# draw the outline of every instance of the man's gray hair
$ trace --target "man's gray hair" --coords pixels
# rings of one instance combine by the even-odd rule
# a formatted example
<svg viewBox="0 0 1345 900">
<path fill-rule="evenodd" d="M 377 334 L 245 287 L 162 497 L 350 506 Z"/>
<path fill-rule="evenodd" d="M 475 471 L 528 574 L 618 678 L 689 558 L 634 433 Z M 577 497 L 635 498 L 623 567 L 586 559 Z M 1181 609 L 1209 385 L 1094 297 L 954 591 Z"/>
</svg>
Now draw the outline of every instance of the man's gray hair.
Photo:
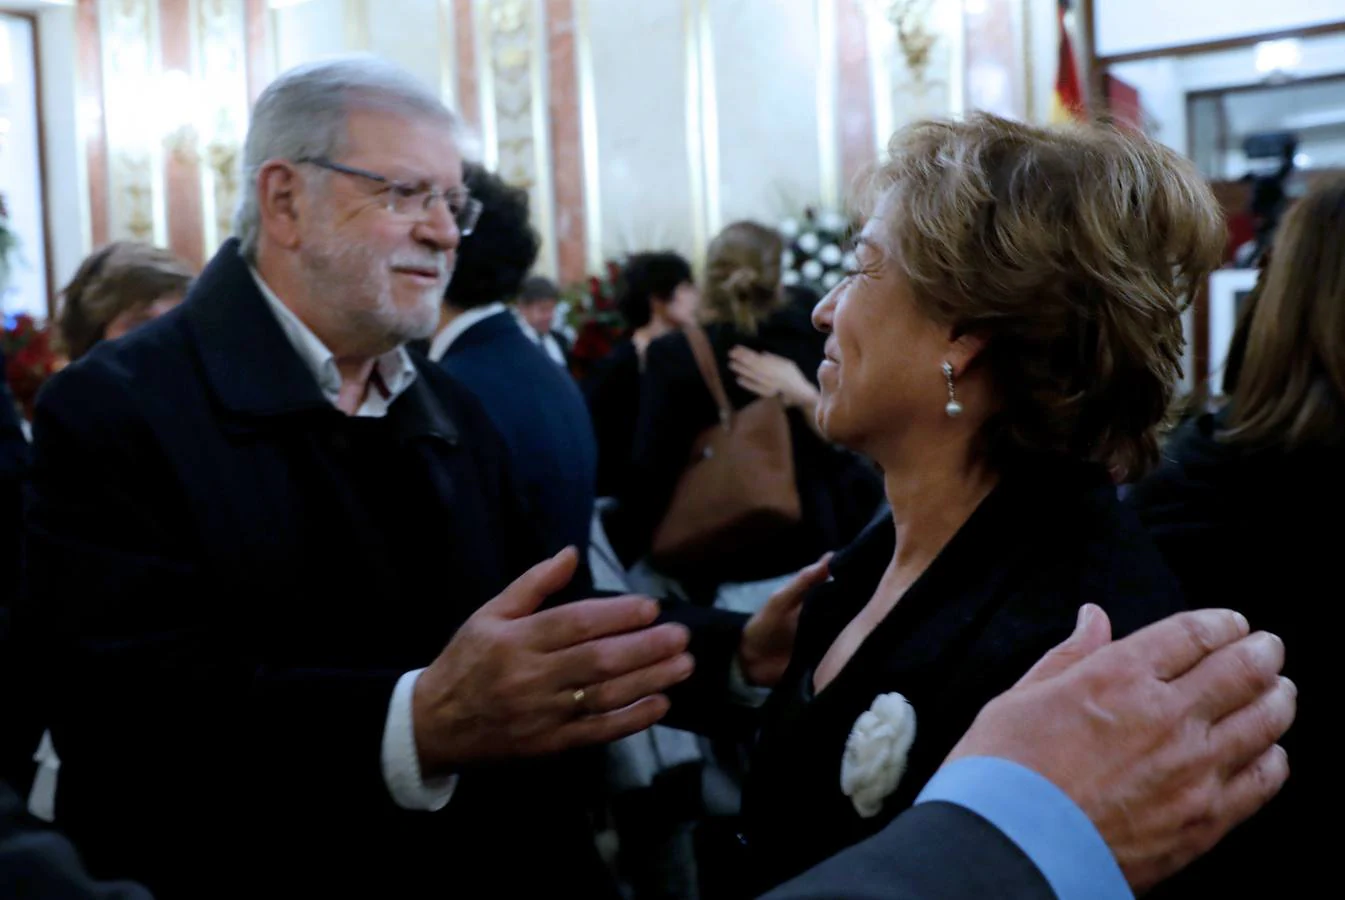
<svg viewBox="0 0 1345 900">
<path fill-rule="evenodd" d="M 233 224 L 243 258 L 254 263 L 260 228 L 260 215 L 257 179 L 260 169 L 271 159 L 338 158 L 345 147 L 347 115 L 354 109 L 371 109 L 439 120 L 457 132 L 460 127 L 457 118 L 432 91 L 400 67 L 375 57 L 360 55 L 309 63 L 287 71 L 266 87 L 255 105 L 246 139 L 242 164 L 242 194 Z"/>
</svg>

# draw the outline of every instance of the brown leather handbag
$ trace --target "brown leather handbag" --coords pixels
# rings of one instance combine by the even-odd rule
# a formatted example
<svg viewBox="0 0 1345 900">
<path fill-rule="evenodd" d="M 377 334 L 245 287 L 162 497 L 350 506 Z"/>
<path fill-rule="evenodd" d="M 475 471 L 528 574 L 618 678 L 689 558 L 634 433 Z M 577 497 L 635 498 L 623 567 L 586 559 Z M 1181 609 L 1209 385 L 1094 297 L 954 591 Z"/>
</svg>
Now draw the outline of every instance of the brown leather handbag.
<svg viewBox="0 0 1345 900">
<path fill-rule="evenodd" d="M 761 545 L 801 520 L 801 503 L 796 483 L 790 429 L 785 407 L 779 397 L 760 398 L 735 413 L 724 387 L 708 336 L 698 325 L 683 329 L 705 383 L 719 411 L 719 423 L 705 430 L 696 440 L 690 460 L 675 489 L 669 508 L 652 538 L 651 559 L 656 567 L 671 574 L 693 571 L 707 574 L 742 550 Z"/>
</svg>

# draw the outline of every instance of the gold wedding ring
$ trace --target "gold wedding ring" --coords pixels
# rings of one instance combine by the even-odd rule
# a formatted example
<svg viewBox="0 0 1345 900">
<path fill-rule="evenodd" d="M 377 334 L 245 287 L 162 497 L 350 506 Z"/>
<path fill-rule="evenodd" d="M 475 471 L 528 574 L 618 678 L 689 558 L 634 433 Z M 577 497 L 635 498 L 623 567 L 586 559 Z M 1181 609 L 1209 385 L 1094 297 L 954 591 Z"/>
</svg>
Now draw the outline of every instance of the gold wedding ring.
<svg viewBox="0 0 1345 900">
<path fill-rule="evenodd" d="M 572 695 L 574 702 L 576 708 L 582 711 L 584 701 L 586 697 L 586 691 L 582 687 L 574 690 Z"/>
</svg>

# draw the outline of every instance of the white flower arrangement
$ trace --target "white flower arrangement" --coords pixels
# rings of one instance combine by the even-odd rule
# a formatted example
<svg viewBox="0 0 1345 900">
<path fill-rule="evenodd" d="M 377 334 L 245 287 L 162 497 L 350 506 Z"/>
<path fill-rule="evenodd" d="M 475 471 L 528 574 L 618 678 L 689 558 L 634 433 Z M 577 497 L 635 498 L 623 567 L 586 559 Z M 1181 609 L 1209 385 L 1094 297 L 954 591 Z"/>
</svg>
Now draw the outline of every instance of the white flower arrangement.
<svg viewBox="0 0 1345 900">
<path fill-rule="evenodd" d="M 907 758 L 916 734 L 916 715 L 914 709 L 901 693 L 880 694 L 856 721 L 848 738 L 841 768 L 841 788 L 862 818 L 871 818 L 881 811 L 885 799 L 895 791 L 906 769 Z"/>
<path fill-rule="evenodd" d="M 801 217 L 790 217 L 780 223 L 779 230 L 786 243 L 786 249 L 782 255 L 783 283 L 789 286 L 804 286 L 821 295 L 835 287 L 855 266 L 854 254 L 843 250 L 851 231 L 851 224 L 844 215 L 835 211 L 806 209 Z"/>
</svg>

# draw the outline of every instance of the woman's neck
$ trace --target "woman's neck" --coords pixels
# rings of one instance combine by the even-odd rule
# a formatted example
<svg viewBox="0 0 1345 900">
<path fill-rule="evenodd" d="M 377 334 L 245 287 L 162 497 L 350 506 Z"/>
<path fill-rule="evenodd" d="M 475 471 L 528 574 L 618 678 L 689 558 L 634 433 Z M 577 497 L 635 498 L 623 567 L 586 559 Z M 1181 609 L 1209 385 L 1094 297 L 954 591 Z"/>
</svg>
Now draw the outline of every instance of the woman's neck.
<svg viewBox="0 0 1345 900">
<path fill-rule="evenodd" d="M 675 330 L 676 326 L 661 317 L 654 317 L 645 325 L 634 330 L 631 337 L 632 341 L 641 357 L 651 342 Z"/>
<path fill-rule="evenodd" d="M 917 466 L 884 466 L 885 487 L 898 538 L 890 570 L 921 572 L 936 557 L 999 481 L 997 473 L 979 461 L 971 461 L 968 454 L 941 453 Z"/>
</svg>

